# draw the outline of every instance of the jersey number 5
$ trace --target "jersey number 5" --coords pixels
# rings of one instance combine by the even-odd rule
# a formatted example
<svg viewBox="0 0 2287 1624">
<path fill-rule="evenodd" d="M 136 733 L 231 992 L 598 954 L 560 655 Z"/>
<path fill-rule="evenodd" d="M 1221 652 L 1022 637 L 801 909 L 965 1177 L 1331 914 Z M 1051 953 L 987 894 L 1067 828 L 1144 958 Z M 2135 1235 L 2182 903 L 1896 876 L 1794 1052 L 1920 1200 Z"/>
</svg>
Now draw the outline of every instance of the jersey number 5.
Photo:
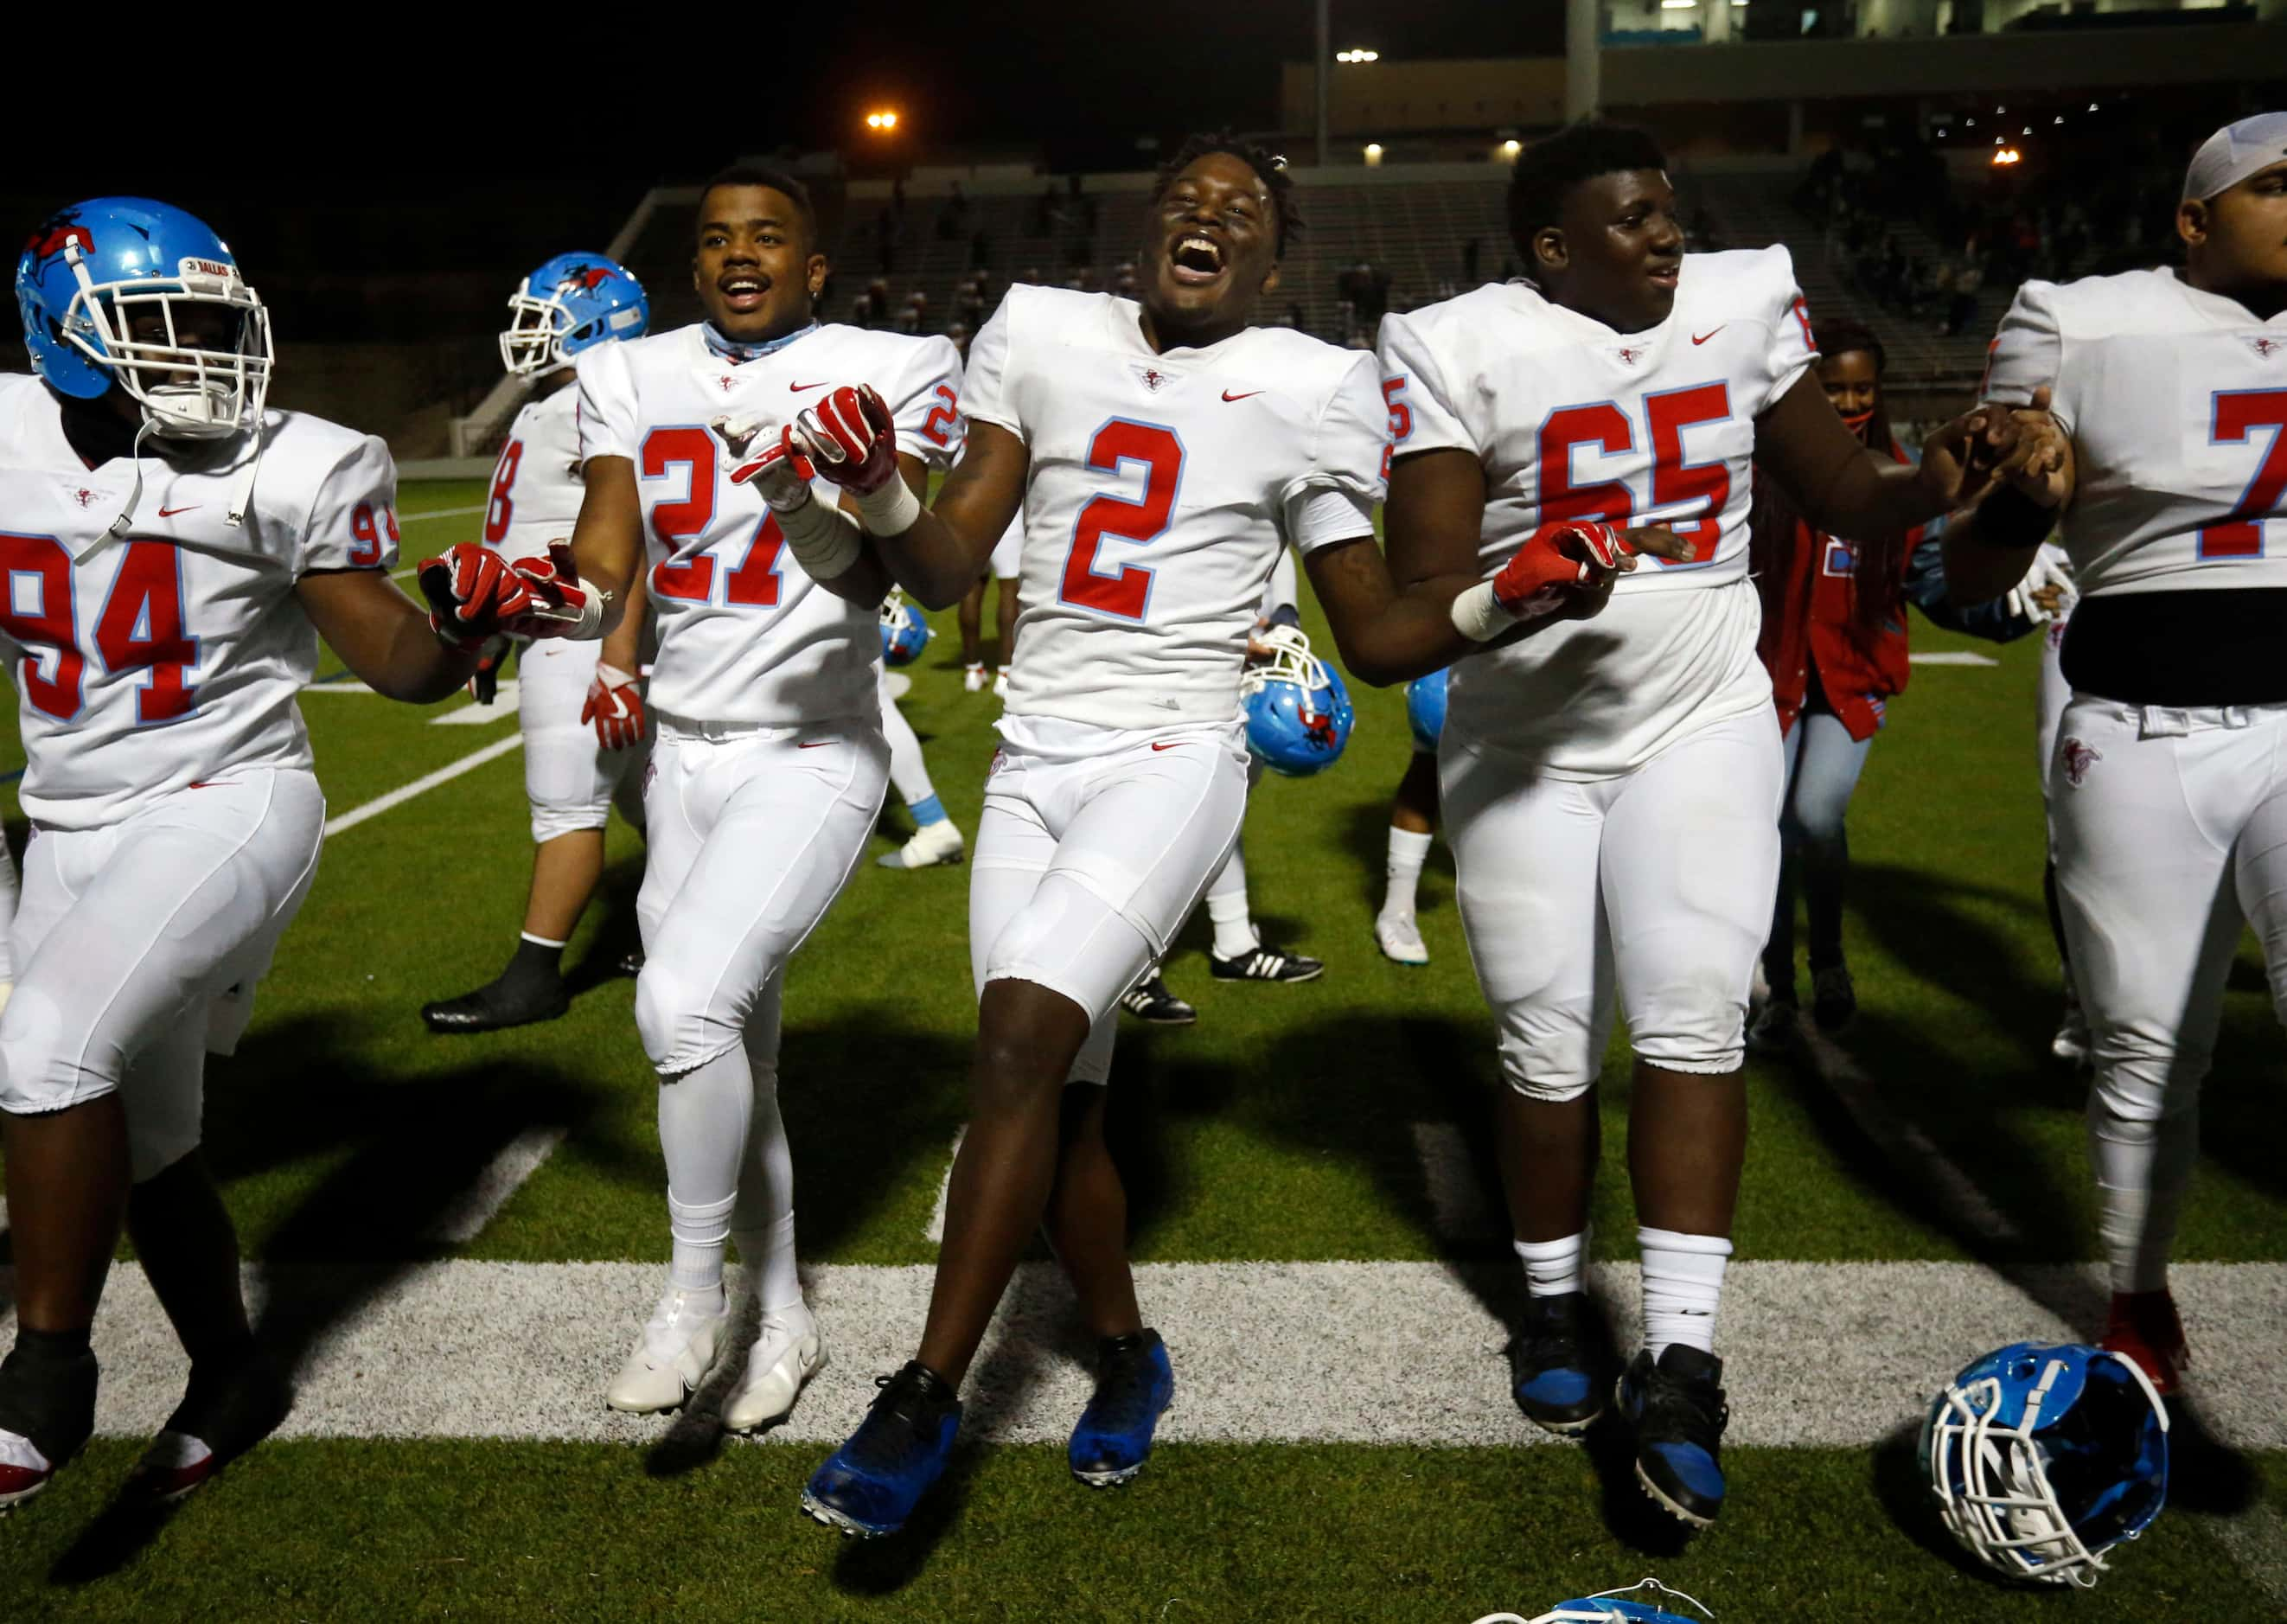
<svg viewBox="0 0 2287 1624">
<path fill-rule="evenodd" d="M 2199 535 L 2198 558 L 2207 559 L 2260 557 L 2263 552 L 2264 519 L 2278 511 L 2287 490 L 2287 390 L 2222 392 L 2214 396 L 2209 443 L 2248 443 L 2265 430 L 2266 450 L 2232 514 L 2221 523 L 2203 527 Z"/>
<path fill-rule="evenodd" d="M 1634 424 L 1618 404 L 1608 401 L 1552 411 L 1541 427 L 1539 444 L 1539 519 L 1542 523 L 1588 518 L 1621 525 L 1663 524 L 1691 548 L 1687 562 L 1658 561 L 1665 567 L 1685 568 L 1712 561 L 1721 539 L 1721 515 L 1731 498 L 1731 483 L 1726 462 L 1686 463 L 1682 440 L 1686 428 L 1724 422 L 1731 416 L 1727 384 L 1716 382 L 1645 396 L 1642 404 L 1652 458 L 1647 516 L 1638 519 L 1634 492 L 1621 480 L 1576 485 L 1571 477 L 1575 447 L 1593 445 L 1610 456 L 1637 450 Z M 1682 518 L 1675 511 L 1693 511 L 1699 517 Z"/>
<path fill-rule="evenodd" d="M 1109 495 L 1096 496 L 1080 510 L 1061 581 L 1059 598 L 1065 604 L 1127 620 L 1144 620 L 1154 572 L 1144 566 L 1125 565 L 1110 574 L 1098 569 L 1098 550 L 1106 536 L 1139 543 L 1150 543 L 1167 530 L 1178 488 L 1185 451 L 1173 429 L 1115 418 L 1098 430 L 1090 445 L 1087 462 L 1092 469 L 1118 473 L 1129 463 L 1142 463 L 1147 475 L 1140 501 Z"/>
<path fill-rule="evenodd" d="M 95 652 L 113 674 L 139 669 L 149 672 L 136 702 L 138 725 L 174 721 L 195 709 L 197 691 L 187 684 L 187 670 L 198 655 L 198 644 L 185 627 L 179 557 L 171 543 L 138 538 L 126 543 L 113 586 L 95 627 Z M 85 657 L 78 645 L 71 559 L 59 542 L 49 536 L 0 534 L 0 572 L 8 587 L 0 602 L 0 630 L 28 650 L 43 647 L 57 651 L 51 676 L 43 676 L 28 653 L 19 675 L 21 691 L 36 709 L 67 722 L 81 711 Z"/>
</svg>

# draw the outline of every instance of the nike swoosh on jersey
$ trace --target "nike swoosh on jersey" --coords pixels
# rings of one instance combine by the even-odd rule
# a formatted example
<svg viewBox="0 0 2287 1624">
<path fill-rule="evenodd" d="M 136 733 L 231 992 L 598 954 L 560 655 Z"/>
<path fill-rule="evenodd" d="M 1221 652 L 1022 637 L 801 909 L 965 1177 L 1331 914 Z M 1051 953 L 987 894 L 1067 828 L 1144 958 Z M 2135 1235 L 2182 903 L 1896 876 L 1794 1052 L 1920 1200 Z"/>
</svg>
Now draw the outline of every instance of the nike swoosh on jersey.
<svg viewBox="0 0 2287 1624">
<path fill-rule="evenodd" d="M 1721 324 L 1715 329 L 1704 335 L 1693 335 L 1691 341 L 1695 346 L 1704 344 L 1721 330 L 1728 323 Z"/>
<path fill-rule="evenodd" d="M 800 743 L 797 749 L 805 749 L 821 748 L 841 742 L 840 739 L 825 739 Z"/>
<path fill-rule="evenodd" d="M 1156 742 L 1151 745 L 1152 751 L 1157 752 L 1174 748 L 1180 748 L 1184 741 L 1174 741 L 1167 743 L 1161 743 Z"/>
<path fill-rule="evenodd" d="M 1254 391 L 1234 395 L 1226 389 L 1222 394 L 1222 400 L 1225 402 L 1232 402 L 1247 399 L 1262 392 L 1262 391 Z"/>
<path fill-rule="evenodd" d="M 195 510 L 203 504 L 188 504 L 182 507 L 170 509 L 162 506 L 158 511 L 158 517 L 163 519 L 182 513 Z"/>
<path fill-rule="evenodd" d="M 827 386 L 825 382 L 806 384 L 789 383 L 789 392 L 801 392 Z"/>
</svg>

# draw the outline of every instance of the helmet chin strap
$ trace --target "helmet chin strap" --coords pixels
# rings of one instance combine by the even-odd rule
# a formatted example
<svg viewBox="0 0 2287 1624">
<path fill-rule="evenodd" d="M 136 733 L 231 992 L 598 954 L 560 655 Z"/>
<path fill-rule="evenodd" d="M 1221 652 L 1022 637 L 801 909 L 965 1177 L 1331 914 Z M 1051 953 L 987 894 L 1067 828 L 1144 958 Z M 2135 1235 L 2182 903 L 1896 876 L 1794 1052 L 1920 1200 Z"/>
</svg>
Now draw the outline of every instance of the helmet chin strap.
<svg viewBox="0 0 2287 1624">
<path fill-rule="evenodd" d="M 96 544 L 99 548 L 107 541 L 124 537 L 132 527 L 133 519 L 145 485 L 139 461 L 144 440 L 154 433 L 156 426 L 146 408 L 129 454 L 131 473 L 131 487 L 123 507 L 107 528 L 106 537 Z"/>
</svg>

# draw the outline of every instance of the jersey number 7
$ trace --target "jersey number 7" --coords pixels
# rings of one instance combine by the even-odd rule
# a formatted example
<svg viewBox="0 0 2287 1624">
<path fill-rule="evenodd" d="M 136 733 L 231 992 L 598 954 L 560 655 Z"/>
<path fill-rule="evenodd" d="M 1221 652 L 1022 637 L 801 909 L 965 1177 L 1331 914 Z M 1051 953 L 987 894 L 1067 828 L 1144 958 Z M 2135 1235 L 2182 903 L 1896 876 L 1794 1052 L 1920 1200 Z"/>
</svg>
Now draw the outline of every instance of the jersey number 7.
<svg viewBox="0 0 2287 1624">
<path fill-rule="evenodd" d="M 2214 395 L 2209 443 L 2247 443 L 2267 429 L 2265 453 L 2233 512 L 2224 522 L 2202 527 L 2196 554 L 2202 560 L 2262 556 L 2264 519 L 2277 512 L 2287 492 L 2287 390 L 2221 392 Z"/>
<path fill-rule="evenodd" d="M 1732 416 L 1726 383 L 1715 382 L 1643 396 L 1642 410 L 1652 462 L 1647 511 L 1641 518 L 1631 485 L 1617 480 L 1575 485 L 1572 476 L 1574 448 L 1587 444 L 1611 457 L 1637 450 L 1636 426 L 1618 404 L 1610 401 L 1559 408 L 1544 420 L 1539 437 L 1539 519 L 1543 524 L 1587 518 L 1622 526 L 1663 524 L 1691 548 L 1687 561 L 1656 560 L 1665 568 L 1688 568 L 1713 559 L 1721 537 L 1721 515 L 1731 498 L 1731 484 L 1727 462 L 1686 463 L 1682 439 L 1687 428 L 1725 422 Z"/>
</svg>

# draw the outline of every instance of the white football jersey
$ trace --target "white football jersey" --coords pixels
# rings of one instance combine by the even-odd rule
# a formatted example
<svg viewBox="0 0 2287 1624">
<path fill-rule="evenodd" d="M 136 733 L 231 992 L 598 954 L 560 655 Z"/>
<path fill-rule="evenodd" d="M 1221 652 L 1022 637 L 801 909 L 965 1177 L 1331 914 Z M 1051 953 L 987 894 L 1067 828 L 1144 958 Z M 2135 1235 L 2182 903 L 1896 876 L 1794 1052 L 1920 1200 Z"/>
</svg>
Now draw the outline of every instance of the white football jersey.
<svg viewBox="0 0 2287 1624">
<path fill-rule="evenodd" d="M 1340 349 L 1287 329 L 1250 328 L 1213 346 L 1154 352 L 1141 335 L 1137 303 L 1112 296 L 1017 285 L 971 342 L 962 415 L 1012 432 L 1029 448 L 1018 636 L 1005 715 L 1138 730 L 1226 722 L 1235 717 L 1247 636 L 1284 544 L 1303 551 L 1371 534 L 1371 505 L 1380 498 L 1387 425 L 1371 355 Z"/>
<path fill-rule="evenodd" d="M 1382 321 L 1379 345 L 1395 456 L 1452 448 L 1480 459 L 1487 487 L 1479 565 L 1491 576 L 1541 524 L 1571 517 L 1668 527 L 1694 547 L 1689 563 L 1642 558 L 1597 618 L 1548 626 L 1524 640 L 1455 663 L 1449 682 L 1449 720 L 1466 736 L 1532 757 L 1557 776 L 1595 778 L 1631 771 L 1697 729 L 1771 702 L 1768 677 L 1755 654 L 1761 610 L 1746 573 L 1755 421 L 1801 377 L 1816 356 L 1808 316 L 1784 248 L 1685 256 L 1670 317 L 1658 327 L 1628 335 L 1547 299 L 1525 279 L 1492 285 Z"/>
<path fill-rule="evenodd" d="M 583 495 L 577 386 L 566 384 L 520 408 L 495 467 L 481 535 L 485 543 L 511 559 L 543 555 L 550 542 L 571 537 Z"/>
<path fill-rule="evenodd" d="M 2042 384 L 2053 388 L 2053 414 L 2074 440 L 2077 490 L 2062 518 L 2062 533 L 2082 595 L 2287 585 L 2287 312 L 2261 322 L 2236 300 L 2191 288 L 2164 268 L 2057 283 L 2030 281 L 2022 286 L 1996 335 L 1984 392 L 1990 400 L 2021 405 Z"/>
<path fill-rule="evenodd" d="M 394 466 L 382 441 L 301 413 L 266 412 L 251 501 L 242 527 L 228 523 L 257 446 L 252 432 L 221 442 L 141 458 L 144 484 L 127 536 L 105 539 L 131 490 L 132 471 L 123 458 L 90 470 L 64 439 L 59 400 L 34 376 L 0 374 L 0 563 L 6 582 L 0 635 L 15 679 L 27 764 L 20 801 L 36 825 L 61 828 L 102 828 L 125 818 L 143 798 L 223 777 L 236 768 L 309 768 L 312 756 L 295 694 L 315 676 L 320 639 L 293 592 L 297 580 L 313 571 L 393 568 L 398 553 Z"/>
<path fill-rule="evenodd" d="M 898 449 L 943 469 L 961 447 L 959 357 L 950 342 L 831 325 L 812 328 L 750 359 L 735 361 L 716 353 L 702 324 L 585 350 L 577 360 L 580 457 L 625 456 L 634 463 L 641 499 L 658 647 L 647 701 L 669 718 L 779 727 L 836 718 L 877 718 L 878 614 L 818 587 L 792 558 L 758 489 L 731 483 L 727 475 L 828 385 L 872 384 L 894 414 Z M 764 425 L 754 439 L 733 450 L 711 424 L 724 416 Z M 819 501 L 838 502 L 836 487 L 822 479 L 814 486 Z"/>
</svg>

